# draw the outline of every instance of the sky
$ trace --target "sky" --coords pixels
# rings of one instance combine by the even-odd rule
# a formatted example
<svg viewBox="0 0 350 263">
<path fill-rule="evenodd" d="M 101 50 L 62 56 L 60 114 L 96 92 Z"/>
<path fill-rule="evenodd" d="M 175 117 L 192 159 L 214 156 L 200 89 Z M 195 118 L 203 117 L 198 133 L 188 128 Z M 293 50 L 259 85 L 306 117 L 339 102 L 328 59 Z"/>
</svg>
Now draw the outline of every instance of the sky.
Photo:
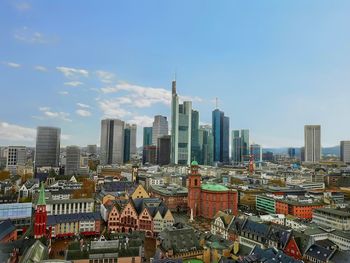
<svg viewBox="0 0 350 263">
<path fill-rule="evenodd" d="M 303 128 L 305 124 L 320 124 L 322 128 L 322 146 L 338 145 L 340 140 L 350 140 L 350 1 L 307 1 L 301 0 L 243 1 L 179 1 L 150 0 L 144 1 L 85 1 L 81 0 L 41 1 L 19 1 L 2 0 L 0 7 L 0 145 L 20 145 L 35 146 L 36 126 L 56 126 L 62 129 L 62 146 L 75 145 L 100 144 L 100 121 L 104 118 L 118 118 L 138 125 L 138 146 L 142 145 L 142 127 L 151 125 L 154 115 L 161 114 L 170 117 L 171 83 L 176 71 L 177 89 L 182 100 L 192 100 L 194 109 L 199 110 L 201 124 L 211 124 L 211 111 L 215 108 L 215 97 L 219 102 L 219 108 L 230 118 L 230 129 L 250 129 L 251 141 L 266 147 L 303 146 Z"/>
</svg>

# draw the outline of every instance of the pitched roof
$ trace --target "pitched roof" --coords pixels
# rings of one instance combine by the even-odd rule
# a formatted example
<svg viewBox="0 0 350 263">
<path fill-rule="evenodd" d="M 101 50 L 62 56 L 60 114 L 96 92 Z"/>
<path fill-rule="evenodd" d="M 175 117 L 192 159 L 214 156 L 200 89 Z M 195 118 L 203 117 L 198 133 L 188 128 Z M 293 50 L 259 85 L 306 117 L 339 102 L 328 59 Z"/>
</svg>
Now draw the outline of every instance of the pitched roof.
<svg viewBox="0 0 350 263">
<path fill-rule="evenodd" d="M 321 246 L 317 244 L 314 244 L 310 246 L 304 254 L 308 256 L 314 258 L 323 262 L 323 261 L 325 262 L 333 255 L 334 251 L 335 250 L 330 250 Z"/>
<path fill-rule="evenodd" d="M 0 223 L 0 240 L 1 240 L 6 236 L 15 230 L 17 229 L 15 227 L 10 220 L 6 220 L 1 222 Z"/>
<path fill-rule="evenodd" d="M 65 223 L 81 221 L 86 220 L 92 220 L 96 221 L 97 220 L 101 220 L 101 216 L 99 212 L 93 212 L 89 213 L 81 213 L 69 214 L 51 215 L 47 217 L 47 225 L 49 226 L 53 226 L 60 223 Z"/>
<path fill-rule="evenodd" d="M 214 219 L 217 219 L 219 217 L 221 218 L 223 223 L 224 223 L 225 227 L 228 227 L 234 218 L 234 215 L 231 215 L 221 211 L 218 211 L 214 217 Z"/>
<path fill-rule="evenodd" d="M 38 200 L 37 205 L 46 205 L 45 196 L 45 192 L 44 185 L 45 184 L 41 183 L 41 186 Z"/>
</svg>

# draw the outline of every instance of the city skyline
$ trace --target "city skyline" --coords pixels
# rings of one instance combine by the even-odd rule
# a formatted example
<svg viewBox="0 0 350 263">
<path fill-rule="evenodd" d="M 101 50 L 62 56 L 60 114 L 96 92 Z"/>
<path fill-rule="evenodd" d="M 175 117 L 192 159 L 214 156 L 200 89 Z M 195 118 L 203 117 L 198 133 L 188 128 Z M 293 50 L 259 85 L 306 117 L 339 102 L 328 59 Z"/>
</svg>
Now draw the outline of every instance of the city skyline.
<svg viewBox="0 0 350 263">
<path fill-rule="evenodd" d="M 304 140 L 303 127 L 309 124 L 319 124 L 322 128 L 322 146 L 336 146 L 343 140 L 348 140 L 349 123 L 338 121 L 346 118 L 350 107 L 346 99 L 350 94 L 348 70 L 349 66 L 349 19 L 346 12 L 350 4 L 346 1 L 335 4 L 317 1 L 286 3 L 256 3 L 254 7 L 241 3 L 229 3 L 225 6 L 206 4 L 198 6 L 194 3 L 179 2 L 171 6 L 137 3 L 110 3 L 103 6 L 96 3 L 84 3 L 83 14 L 99 17 L 98 12 L 103 12 L 107 18 L 88 24 L 79 23 L 79 15 L 69 10 L 62 10 L 65 17 L 63 22 L 53 10 L 61 10 L 61 4 L 30 1 L 15 2 L 5 1 L 0 3 L 1 30 L 3 34 L 0 52 L 0 86 L 5 97 L 0 115 L 0 145 L 16 145 L 35 146 L 36 126 L 52 126 L 61 128 L 62 134 L 61 146 L 99 144 L 101 119 L 108 117 L 138 124 L 137 147 L 142 145 L 142 127 L 151 126 L 155 115 L 165 115 L 170 121 L 171 81 L 177 72 L 177 87 L 180 100 L 192 100 L 194 109 L 199 110 L 200 124 L 211 124 L 211 111 L 215 109 L 215 97 L 219 97 L 219 107 L 230 119 L 230 130 L 250 129 L 250 142 L 267 147 L 303 147 Z M 130 15 L 113 16 L 113 10 L 121 9 Z M 71 2 L 72 10 L 77 10 L 79 4 Z M 176 19 L 181 12 L 181 19 Z M 21 103 L 13 106 L 16 101 Z"/>
</svg>

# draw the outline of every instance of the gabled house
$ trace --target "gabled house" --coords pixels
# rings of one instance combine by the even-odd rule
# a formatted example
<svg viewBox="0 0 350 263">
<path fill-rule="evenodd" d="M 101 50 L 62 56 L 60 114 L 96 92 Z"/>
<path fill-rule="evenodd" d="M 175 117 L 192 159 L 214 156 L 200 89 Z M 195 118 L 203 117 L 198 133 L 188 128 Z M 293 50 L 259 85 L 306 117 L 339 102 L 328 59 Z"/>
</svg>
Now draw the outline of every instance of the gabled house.
<svg viewBox="0 0 350 263">
<path fill-rule="evenodd" d="M 234 219 L 234 215 L 231 215 L 221 211 L 219 211 L 214 217 L 214 218 L 211 223 L 211 233 L 214 235 L 218 235 L 222 237 L 223 238 L 228 239 L 228 231 L 230 226 Z"/>
</svg>

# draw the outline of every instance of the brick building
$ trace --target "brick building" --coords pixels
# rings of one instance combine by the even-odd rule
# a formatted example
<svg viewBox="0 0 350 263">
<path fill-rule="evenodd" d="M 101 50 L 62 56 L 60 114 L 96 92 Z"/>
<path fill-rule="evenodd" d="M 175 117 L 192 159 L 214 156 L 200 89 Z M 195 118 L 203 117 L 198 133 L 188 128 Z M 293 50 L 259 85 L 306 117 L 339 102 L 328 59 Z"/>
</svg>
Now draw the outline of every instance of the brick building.
<svg viewBox="0 0 350 263">
<path fill-rule="evenodd" d="M 287 200 L 276 200 L 276 213 L 279 214 L 290 215 L 303 219 L 311 220 L 313 211 L 315 209 L 323 207 L 324 205 L 320 203 L 314 203 L 302 202 Z"/>
<path fill-rule="evenodd" d="M 205 217 L 203 218 L 213 219 L 215 215 L 218 211 L 228 211 L 235 215 L 237 214 L 238 194 L 236 190 L 228 188 L 222 185 L 216 184 L 201 184 L 201 176 L 198 171 L 198 164 L 195 160 L 191 164 L 191 169 L 190 173 L 188 177 L 188 206 L 189 210 L 188 212 L 192 214 L 194 218 L 198 216 Z"/>
</svg>

